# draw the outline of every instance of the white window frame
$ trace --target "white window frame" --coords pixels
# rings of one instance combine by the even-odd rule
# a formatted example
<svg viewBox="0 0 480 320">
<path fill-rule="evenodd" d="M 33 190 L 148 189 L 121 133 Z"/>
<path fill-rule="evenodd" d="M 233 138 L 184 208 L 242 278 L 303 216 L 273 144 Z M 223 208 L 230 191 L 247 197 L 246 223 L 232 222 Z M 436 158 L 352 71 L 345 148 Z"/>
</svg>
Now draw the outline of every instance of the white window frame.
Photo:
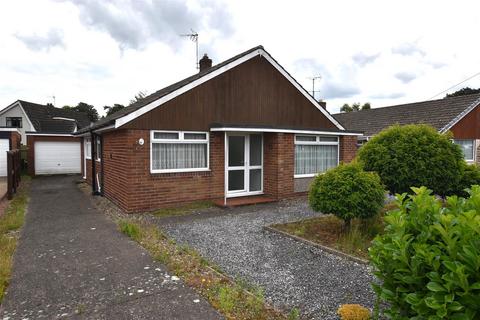
<svg viewBox="0 0 480 320">
<path fill-rule="evenodd" d="M 339 142 L 339 138 L 338 136 L 332 136 L 334 137 L 336 137 L 336 141 L 320 141 L 321 136 L 322 137 L 331 138 L 333 137 L 331 136 L 323 135 L 300 134 L 299 134 L 296 134 L 294 140 L 295 138 L 295 145 L 336 145 L 337 147 L 337 166 L 339 165 L 340 159 L 340 155 L 339 153 L 340 149 Z M 314 136 L 316 137 L 315 141 L 297 141 L 297 136 Z M 294 178 L 305 178 L 314 177 L 319 174 L 319 173 L 314 173 L 312 174 L 294 174 Z M 295 158 L 294 160 L 294 172 L 295 170 Z M 295 151 L 294 153 L 294 158 L 295 156 Z"/>
<path fill-rule="evenodd" d="M 458 144 L 454 141 L 472 141 L 472 147 L 473 149 L 472 156 L 474 158 L 470 159 L 464 158 L 464 160 L 468 163 L 474 163 L 476 158 L 476 139 L 455 139 L 455 138 L 451 140 L 454 144 Z M 462 153 L 463 155 L 463 151 L 462 149 Z"/>
<path fill-rule="evenodd" d="M 87 160 L 91 160 L 92 159 L 91 152 L 91 138 L 85 138 L 85 157 Z M 88 156 L 88 151 L 91 154 L 89 155 Z"/>
<path fill-rule="evenodd" d="M 209 149 L 210 148 L 209 141 L 209 133 L 200 131 L 183 131 L 161 130 L 150 130 L 150 173 L 168 173 L 191 172 L 201 172 L 210 171 L 209 160 L 210 156 Z M 207 145 L 207 151 L 206 168 L 195 168 L 173 169 L 153 169 L 153 144 L 155 143 L 190 144 L 194 143 Z M 155 139 L 154 136 L 155 133 L 178 133 L 178 139 Z M 192 139 L 184 139 L 184 133 L 191 134 L 206 134 L 206 140 Z"/>
<path fill-rule="evenodd" d="M 101 140 L 99 136 L 98 135 L 95 139 L 95 159 L 97 162 L 101 162 L 101 156 L 100 156 L 102 151 Z M 99 147 L 100 144 L 100 149 Z"/>
</svg>

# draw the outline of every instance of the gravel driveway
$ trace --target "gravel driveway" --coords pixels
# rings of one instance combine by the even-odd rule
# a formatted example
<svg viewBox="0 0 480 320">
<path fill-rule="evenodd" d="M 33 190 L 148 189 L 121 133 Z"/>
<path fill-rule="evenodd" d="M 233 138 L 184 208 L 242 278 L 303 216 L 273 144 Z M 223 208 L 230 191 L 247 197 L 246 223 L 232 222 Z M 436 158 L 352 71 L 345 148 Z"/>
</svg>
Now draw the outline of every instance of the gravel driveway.
<svg viewBox="0 0 480 320">
<path fill-rule="evenodd" d="M 173 237 L 180 243 L 186 243 L 197 250 L 205 257 L 217 264 L 228 274 L 248 281 L 264 288 L 267 300 L 277 308 L 285 310 L 298 306 L 302 315 L 309 319 L 339 319 L 335 312 L 342 303 L 358 303 L 372 308 L 375 297 L 369 283 L 374 279 L 367 267 L 336 256 L 277 234 L 273 234 L 261 228 L 266 225 L 294 221 L 319 215 L 308 209 L 304 198 L 277 203 L 228 209 L 211 209 L 203 219 L 200 215 L 165 220 L 158 222 L 169 236 Z"/>
</svg>

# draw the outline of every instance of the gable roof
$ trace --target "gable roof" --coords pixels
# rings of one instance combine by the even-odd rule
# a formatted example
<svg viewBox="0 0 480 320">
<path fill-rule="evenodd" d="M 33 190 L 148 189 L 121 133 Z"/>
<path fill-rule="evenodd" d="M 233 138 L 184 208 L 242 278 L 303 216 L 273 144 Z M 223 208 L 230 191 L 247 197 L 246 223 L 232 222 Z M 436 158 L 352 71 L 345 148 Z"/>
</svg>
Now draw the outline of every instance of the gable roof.
<svg viewBox="0 0 480 320">
<path fill-rule="evenodd" d="M 365 136 L 371 136 L 376 134 L 385 128 L 397 124 L 401 125 L 410 124 L 428 124 L 432 126 L 442 133 L 447 131 L 464 116 L 480 104 L 480 94 L 467 95 L 413 103 L 392 106 L 352 112 L 335 114 L 333 115 L 343 126 L 349 130 L 363 131 Z"/>
<path fill-rule="evenodd" d="M 49 133 L 73 133 L 76 128 L 82 128 L 90 126 L 90 121 L 86 113 L 62 109 L 40 104 L 30 102 L 22 100 L 18 100 L 8 107 L 1 111 L 2 113 L 6 111 L 17 104 L 20 104 L 26 115 L 33 126 L 36 132 Z"/>
<path fill-rule="evenodd" d="M 89 130 L 94 130 L 108 126 L 113 126 L 117 128 L 148 112 L 179 95 L 211 79 L 252 58 L 260 55 L 264 57 L 279 71 L 317 108 L 340 130 L 344 130 L 341 124 L 327 111 L 275 60 L 270 55 L 262 46 L 257 46 L 235 56 L 209 68 L 157 91 L 150 95 L 119 111 L 96 122 L 89 127 L 78 131 L 79 135 Z"/>
</svg>

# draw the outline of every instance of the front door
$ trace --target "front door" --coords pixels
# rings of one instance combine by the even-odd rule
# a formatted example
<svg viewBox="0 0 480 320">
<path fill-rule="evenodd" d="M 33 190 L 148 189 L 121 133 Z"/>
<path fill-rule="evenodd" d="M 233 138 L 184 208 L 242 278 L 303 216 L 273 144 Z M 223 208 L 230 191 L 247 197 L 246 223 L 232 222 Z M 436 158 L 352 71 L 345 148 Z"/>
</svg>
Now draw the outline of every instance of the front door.
<svg viewBox="0 0 480 320">
<path fill-rule="evenodd" d="M 234 133 L 228 134 L 227 143 L 226 161 L 227 189 L 227 196 L 231 197 L 251 195 L 259 194 L 263 193 L 263 136 L 259 133 L 252 134 Z"/>
</svg>

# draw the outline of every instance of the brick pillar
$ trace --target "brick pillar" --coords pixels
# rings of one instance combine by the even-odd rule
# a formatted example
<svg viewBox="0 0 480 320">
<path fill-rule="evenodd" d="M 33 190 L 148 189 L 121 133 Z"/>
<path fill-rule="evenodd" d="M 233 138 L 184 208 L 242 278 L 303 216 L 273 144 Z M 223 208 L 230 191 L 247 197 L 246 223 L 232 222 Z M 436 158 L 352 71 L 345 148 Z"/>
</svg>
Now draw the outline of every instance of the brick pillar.
<svg viewBox="0 0 480 320">
<path fill-rule="evenodd" d="M 340 144 L 339 148 L 340 158 L 339 160 L 346 163 L 350 162 L 355 158 L 357 151 L 358 147 L 357 146 L 357 136 L 340 136 Z"/>
<path fill-rule="evenodd" d="M 274 133 L 264 133 L 264 193 L 276 199 L 280 199 L 291 196 L 294 192 L 294 134 Z"/>
</svg>

